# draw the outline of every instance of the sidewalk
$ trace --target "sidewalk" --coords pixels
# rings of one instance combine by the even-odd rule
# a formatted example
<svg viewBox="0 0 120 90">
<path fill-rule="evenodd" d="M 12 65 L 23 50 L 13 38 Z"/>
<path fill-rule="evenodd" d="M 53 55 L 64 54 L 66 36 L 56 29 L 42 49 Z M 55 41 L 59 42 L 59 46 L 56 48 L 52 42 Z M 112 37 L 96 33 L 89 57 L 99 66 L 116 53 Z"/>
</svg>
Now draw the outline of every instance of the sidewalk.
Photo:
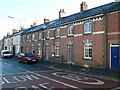
<svg viewBox="0 0 120 90">
<path fill-rule="evenodd" d="M 106 69 L 92 68 L 86 68 L 76 65 L 70 65 L 68 64 L 55 62 L 51 60 L 52 61 L 39 60 L 38 64 L 39 63 L 40 66 L 41 64 L 51 68 L 58 69 L 66 71 L 74 72 L 79 73 L 85 74 L 86 76 L 86 74 L 92 76 L 103 78 L 104 78 L 116 81 L 120 81 L 120 70 L 119 72 L 120 68 L 119 70 Z"/>
</svg>

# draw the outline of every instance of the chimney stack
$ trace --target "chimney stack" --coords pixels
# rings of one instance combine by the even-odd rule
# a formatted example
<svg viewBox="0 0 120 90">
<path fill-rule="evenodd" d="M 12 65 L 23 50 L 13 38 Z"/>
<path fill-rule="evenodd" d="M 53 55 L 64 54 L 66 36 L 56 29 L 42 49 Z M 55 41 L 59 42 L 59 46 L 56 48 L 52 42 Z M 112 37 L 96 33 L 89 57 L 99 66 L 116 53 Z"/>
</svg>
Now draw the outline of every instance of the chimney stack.
<svg viewBox="0 0 120 90">
<path fill-rule="evenodd" d="M 80 4 L 81 10 L 81 12 L 87 10 L 88 10 L 88 4 L 87 6 L 86 2 L 82 2 L 81 6 Z"/>
<path fill-rule="evenodd" d="M 120 0 L 114 0 L 116 1 L 120 1 Z"/>
<path fill-rule="evenodd" d="M 10 34 L 10 32 L 7 32 L 7 36 L 11 35 Z"/>
<path fill-rule="evenodd" d="M 14 33 L 18 32 L 17 29 L 13 29 L 13 33 Z"/>
<path fill-rule="evenodd" d="M 46 23 L 50 22 L 50 20 L 45 18 L 44 19 L 44 23 Z"/>
<path fill-rule="evenodd" d="M 37 23 L 35 21 L 32 26 L 31 24 L 31 27 L 33 27 L 37 26 Z"/>
<path fill-rule="evenodd" d="M 60 9 L 59 14 L 59 18 L 61 18 L 65 16 L 65 14 L 64 9 Z"/>
</svg>

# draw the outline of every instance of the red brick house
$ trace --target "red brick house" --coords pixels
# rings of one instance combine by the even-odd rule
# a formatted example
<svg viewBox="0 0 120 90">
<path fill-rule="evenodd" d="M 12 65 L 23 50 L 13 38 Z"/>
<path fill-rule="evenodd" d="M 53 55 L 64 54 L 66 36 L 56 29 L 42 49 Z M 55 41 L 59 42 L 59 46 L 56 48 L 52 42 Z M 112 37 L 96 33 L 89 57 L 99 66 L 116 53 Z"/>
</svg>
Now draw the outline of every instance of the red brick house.
<svg viewBox="0 0 120 90">
<path fill-rule="evenodd" d="M 47 19 L 44 20 L 44 24 L 39 25 L 31 28 L 27 31 L 22 34 L 22 40 L 23 52 L 33 53 L 38 56 L 44 60 L 54 60 L 59 62 L 63 62 L 71 64 L 83 65 L 85 64 L 89 65 L 93 67 L 103 67 L 116 68 L 120 68 L 120 60 L 119 51 L 120 43 L 119 45 L 120 39 L 120 2 L 118 1 L 119 2 L 114 2 L 101 6 L 94 8 L 88 10 L 87 7 L 86 3 L 84 1 L 81 5 L 81 12 L 68 16 L 64 17 L 65 12 L 62 9 L 59 13 L 59 19 L 54 20 L 50 21 Z"/>
</svg>

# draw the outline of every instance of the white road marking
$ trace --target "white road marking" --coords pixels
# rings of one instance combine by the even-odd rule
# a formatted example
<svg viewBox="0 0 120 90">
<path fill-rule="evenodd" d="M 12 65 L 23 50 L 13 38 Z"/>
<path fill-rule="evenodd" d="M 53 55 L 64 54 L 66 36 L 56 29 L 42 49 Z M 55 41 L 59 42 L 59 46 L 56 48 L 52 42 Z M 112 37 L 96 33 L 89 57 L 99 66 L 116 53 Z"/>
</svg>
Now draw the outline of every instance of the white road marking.
<svg viewBox="0 0 120 90">
<path fill-rule="evenodd" d="M 17 67 L 17 69 L 28 72 L 31 72 L 29 71 L 19 67 Z"/>
<path fill-rule="evenodd" d="M 78 87 L 65 83 L 51 78 L 44 76 L 33 72 L 29 72 L 32 73 L 43 78 L 56 82 L 64 85 L 69 87 L 78 89 Z"/>
<path fill-rule="evenodd" d="M 80 75 L 73 74 L 64 72 L 55 72 L 53 73 L 52 74 L 52 75 L 63 78 L 74 81 L 80 83 L 87 84 L 100 85 L 104 84 L 104 82 L 100 80 L 88 77 Z M 61 75 L 62 74 L 64 75 Z M 88 82 L 88 80 L 89 80 L 89 81 Z M 90 81 L 91 81 L 91 82 L 90 83 Z"/>
<path fill-rule="evenodd" d="M 116 87 L 118 88 L 109 89 L 112 90 L 120 90 L 120 87 Z"/>
<path fill-rule="evenodd" d="M 14 66 L 8 63 L 5 62 L 3 63 L 9 66 Z"/>
</svg>

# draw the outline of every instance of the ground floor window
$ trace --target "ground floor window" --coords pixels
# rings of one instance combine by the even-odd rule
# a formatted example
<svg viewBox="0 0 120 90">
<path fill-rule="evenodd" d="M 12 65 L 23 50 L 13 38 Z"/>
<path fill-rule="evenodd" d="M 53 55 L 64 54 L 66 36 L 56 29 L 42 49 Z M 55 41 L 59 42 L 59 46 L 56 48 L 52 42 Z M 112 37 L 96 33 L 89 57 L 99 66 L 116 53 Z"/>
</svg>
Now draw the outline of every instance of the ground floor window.
<svg viewBox="0 0 120 90">
<path fill-rule="evenodd" d="M 38 55 L 41 56 L 41 44 L 38 44 Z"/>
<path fill-rule="evenodd" d="M 92 59 L 92 41 L 91 40 L 88 40 L 84 41 L 84 59 Z"/>
<path fill-rule="evenodd" d="M 29 53 L 29 49 L 27 45 L 26 48 L 26 52 Z"/>
<path fill-rule="evenodd" d="M 56 43 L 55 48 L 55 56 L 58 57 L 60 56 L 60 47 L 59 43 Z"/>
</svg>

